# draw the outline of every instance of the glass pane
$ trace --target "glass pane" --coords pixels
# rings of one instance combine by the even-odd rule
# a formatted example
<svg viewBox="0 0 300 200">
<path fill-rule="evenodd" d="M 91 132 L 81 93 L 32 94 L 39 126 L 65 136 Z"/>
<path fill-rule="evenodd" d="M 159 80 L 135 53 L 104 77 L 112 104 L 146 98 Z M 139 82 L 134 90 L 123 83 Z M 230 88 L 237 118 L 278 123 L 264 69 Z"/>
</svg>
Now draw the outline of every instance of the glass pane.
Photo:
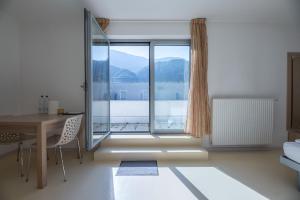
<svg viewBox="0 0 300 200">
<path fill-rule="evenodd" d="M 190 46 L 154 46 L 154 57 L 155 61 L 154 74 L 154 127 L 155 130 L 183 130 L 185 126 L 186 121 L 187 107 L 187 102 L 189 83 L 189 56 Z"/>
<path fill-rule="evenodd" d="M 109 99 L 109 45 L 104 34 L 99 28 L 99 27 L 94 20 L 91 27 L 92 39 L 91 53 L 92 59 L 91 64 L 92 70 L 91 68 L 92 90 L 92 131 L 93 135 L 92 140 L 94 145 L 100 141 L 103 137 L 105 135 L 109 132 Z"/>
<path fill-rule="evenodd" d="M 111 132 L 142 132 L 149 131 L 149 45 L 140 45 L 136 46 L 130 45 L 126 46 L 123 45 L 119 46 L 110 46 L 110 72 L 111 78 L 110 91 L 111 99 L 110 103 L 111 115 L 110 119 L 111 123 Z"/>
</svg>

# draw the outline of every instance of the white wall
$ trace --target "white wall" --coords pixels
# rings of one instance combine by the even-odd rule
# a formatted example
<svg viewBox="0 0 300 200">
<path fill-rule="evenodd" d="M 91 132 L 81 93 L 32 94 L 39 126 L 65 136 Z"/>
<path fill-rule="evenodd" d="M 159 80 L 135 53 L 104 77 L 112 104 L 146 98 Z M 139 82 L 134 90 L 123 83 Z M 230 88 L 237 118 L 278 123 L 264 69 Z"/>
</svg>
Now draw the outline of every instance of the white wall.
<svg viewBox="0 0 300 200">
<path fill-rule="evenodd" d="M 84 92 L 80 87 L 84 80 L 84 10 L 80 0 L 30 0 L 26 1 L 12 0 L 5 0 L 0 5 L 1 10 L 6 12 L 1 15 L 0 22 L 1 23 L 0 36 L 1 80 L 0 90 L 1 94 L 0 105 L 6 105 L 0 107 L 0 114 L 20 112 L 23 113 L 36 113 L 38 106 L 38 99 L 41 94 L 48 94 L 50 99 L 60 100 L 62 106 L 68 111 L 83 111 L 84 107 Z"/>
<path fill-rule="evenodd" d="M 273 145 L 280 146 L 287 139 L 287 133 L 285 128 L 286 118 L 286 102 L 287 52 L 297 51 L 300 52 L 300 27 L 289 26 L 274 24 L 238 24 L 208 23 L 209 49 L 209 70 L 208 74 L 209 84 L 209 92 L 211 96 L 240 96 L 263 97 L 272 97 L 278 100 L 275 105 L 275 127 L 273 141 Z"/>
<path fill-rule="evenodd" d="M 20 109 L 19 105 L 20 89 L 20 60 L 19 53 L 20 49 L 19 42 L 19 33 L 18 24 L 15 18 L 8 13 L 4 10 L 0 10 L 0 73 L 0 115 L 4 115 L 15 114 L 19 113 Z M 8 152 L 15 148 L 15 144 L 11 146 L 0 146 L 0 155 L 4 153 Z"/>
<path fill-rule="evenodd" d="M 4 11 L 0 11 L 0 73 L 0 115 L 14 114 L 19 112 L 19 106 L 18 101 L 20 93 L 20 60 L 19 53 L 20 49 L 19 40 L 19 32 L 18 25 L 14 17 L 10 16 L 9 14 Z"/>
<path fill-rule="evenodd" d="M 40 10 L 45 10 L 48 15 L 40 13 L 41 20 L 36 20 L 30 19 L 39 14 L 33 10 L 32 17 L 27 17 L 22 25 L 20 29 L 21 35 L 21 83 L 22 87 L 21 108 L 22 113 L 36 113 L 38 110 L 38 99 L 41 94 L 47 94 L 49 98 L 60 102 L 60 106 L 64 107 L 66 111 L 84 111 L 84 90 L 80 87 L 84 80 L 84 10 L 79 0 L 74 1 L 62 0 L 53 0 L 52 3 L 46 0 L 39 1 L 37 0 L 31 0 L 31 4 L 41 4 Z M 53 15 L 50 14 L 53 10 Z"/>
<path fill-rule="evenodd" d="M 50 99 L 59 100 L 66 111 L 84 111 L 84 92 L 80 86 L 84 80 L 84 11 L 80 0 L 30 0 L 26 1 L 12 0 L 3 0 L 0 3 L 0 92 L 0 115 L 21 113 L 25 114 L 30 113 L 37 113 L 38 109 L 38 102 L 40 94 L 48 94 Z M 14 148 L 16 146 L 11 146 L 7 148 L 0 147 L 0 155 Z"/>
<path fill-rule="evenodd" d="M 64 107 L 66 111 L 84 111 L 84 92 L 80 86 L 84 80 L 84 51 L 83 22 L 83 16 L 81 12 L 76 20 L 77 20 L 78 24 L 71 24 L 67 23 L 56 25 L 31 25 L 22 28 L 21 56 L 22 64 L 21 70 L 22 72 L 21 84 L 22 82 L 22 96 L 21 103 L 22 113 L 36 113 L 38 108 L 38 99 L 41 94 L 47 94 L 50 99 L 57 100 L 60 102 L 60 106 Z"/>
<path fill-rule="evenodd" d="M 287 134 L 285 129 L 286 97 L 286 72 L 287 52 L 296 51 L 300 52 L 300 26 L 291 24 L 287 25 L 280 24 L 240 23 L 234 23 L 211 21 L 208 20 L 207 26 L 208 32 L 208 47 L 209 51 L 208 78 L 209 91 L 210 97 L 220 96 L 235 97 L 241 96 L 258 97 L 272 97 L 278 100 L 275 107 L 275 126 L 273 142 L 275 146 L 279 146 L 287 139 Z M 152 22 L 138 22 L 130 21 L 124 22 L 111 22 L 108 31 L 109 37 L 114 39 L 120 36 L 123 39 L 134 39 L 139 32 L 138 39 L 145 39 L 171 38 L 186 39 L 189 35 L 189 22 L 158 22 L 156 25 Z"/>
<path fill-rule="evenodd" d="M 110 103 L 110 118 L 112 123 L 127 123 L 125 122 L 134 123 L 149 123 L 149 101 L 145 101 L 119 100 L 111 100 Z M 155 116 L 160 117 L 166 117 L 166 116 L 180 119 L 185 118 L 187 110 L 187 101 L 180 100 L 176 101 L 168 101 L 162 100 L 160 101 L 155 101 Z M 107 111 L 102 109 L 107 106 L 107 101 L 93 101 L 93 116 L 99 117 L 99 121 L 107 116 Z"/>
<path fill-rule="evenodd" d="M 140 21 L 112 21 L 109 25 L 107 29 L 107 33 L 110 39 L 186 39 L 190 38 L 189 27 L 189 23 L 182 21 L 174 22 Z"/>
</svg>

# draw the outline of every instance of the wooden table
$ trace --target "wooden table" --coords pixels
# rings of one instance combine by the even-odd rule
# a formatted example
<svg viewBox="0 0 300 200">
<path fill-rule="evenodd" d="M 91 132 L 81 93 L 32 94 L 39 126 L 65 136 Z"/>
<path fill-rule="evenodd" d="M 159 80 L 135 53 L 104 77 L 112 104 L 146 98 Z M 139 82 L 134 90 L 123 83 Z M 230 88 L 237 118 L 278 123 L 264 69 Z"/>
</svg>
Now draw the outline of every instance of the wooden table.
<svg viewBox="0 0 300 200">
<path fill-rule="evenodd" d="M 37 145 L 36 154 L 37 161 L 36 165 L 37 173 L 37 188 L 43 189 L 47 184 L 47 132 L 62 127 L 67 118 L 72 116 L 61 115 L 33 114 L 34 115 L 29 115 L 7 116 L 0 116 L 0 128 L 3 127 L 7 128 L 8 127 L 24 129 L 24 133 L 26 129 L 27 130 L 34 131 L 36 134 L 36 141 Z"/>
</svg>

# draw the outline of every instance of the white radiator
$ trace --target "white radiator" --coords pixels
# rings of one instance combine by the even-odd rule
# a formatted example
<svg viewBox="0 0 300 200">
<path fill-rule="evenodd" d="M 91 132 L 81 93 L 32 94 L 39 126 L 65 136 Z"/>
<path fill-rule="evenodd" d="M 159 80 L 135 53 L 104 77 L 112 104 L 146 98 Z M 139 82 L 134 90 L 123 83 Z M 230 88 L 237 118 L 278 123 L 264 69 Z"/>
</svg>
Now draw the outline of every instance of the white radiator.
<svg viewBox="0 0 300 200">
<path fill-rule="evenodd" d="M 244 98 L 213 98 L 212 129 L 212 145 L 216 145 L 225 146 L 229 145 L 231 146 L 254 145 L 267 145 L 272 143 L 273 126 L 274 122 L 274 99 L 258 98 L 254 99 Z"/>
</svg>

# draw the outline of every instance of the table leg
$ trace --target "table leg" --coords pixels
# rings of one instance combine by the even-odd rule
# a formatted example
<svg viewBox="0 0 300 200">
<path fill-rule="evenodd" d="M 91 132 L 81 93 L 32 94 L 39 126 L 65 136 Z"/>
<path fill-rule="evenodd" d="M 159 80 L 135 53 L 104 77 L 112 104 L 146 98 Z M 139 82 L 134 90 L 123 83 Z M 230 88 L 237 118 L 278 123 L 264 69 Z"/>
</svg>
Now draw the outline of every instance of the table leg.
<svg viewBox="0 0 300 200">
<path fill-rule="evenodd" d="M 37 147 L 36 151 L 37 155 L 37 188 L 41 189 L 45 187 L 47 184 L 47 147 L 46 149 L 47 141 L 46 128 L 44 124 L 42 123 L 38 126 L 37 127 Z"/>
<path fill-rule="evenodd" d="M 300 172 L 297 172 L 297 179 L 298 187 L 298 191 L 300 191 Z"/>
</svg>

